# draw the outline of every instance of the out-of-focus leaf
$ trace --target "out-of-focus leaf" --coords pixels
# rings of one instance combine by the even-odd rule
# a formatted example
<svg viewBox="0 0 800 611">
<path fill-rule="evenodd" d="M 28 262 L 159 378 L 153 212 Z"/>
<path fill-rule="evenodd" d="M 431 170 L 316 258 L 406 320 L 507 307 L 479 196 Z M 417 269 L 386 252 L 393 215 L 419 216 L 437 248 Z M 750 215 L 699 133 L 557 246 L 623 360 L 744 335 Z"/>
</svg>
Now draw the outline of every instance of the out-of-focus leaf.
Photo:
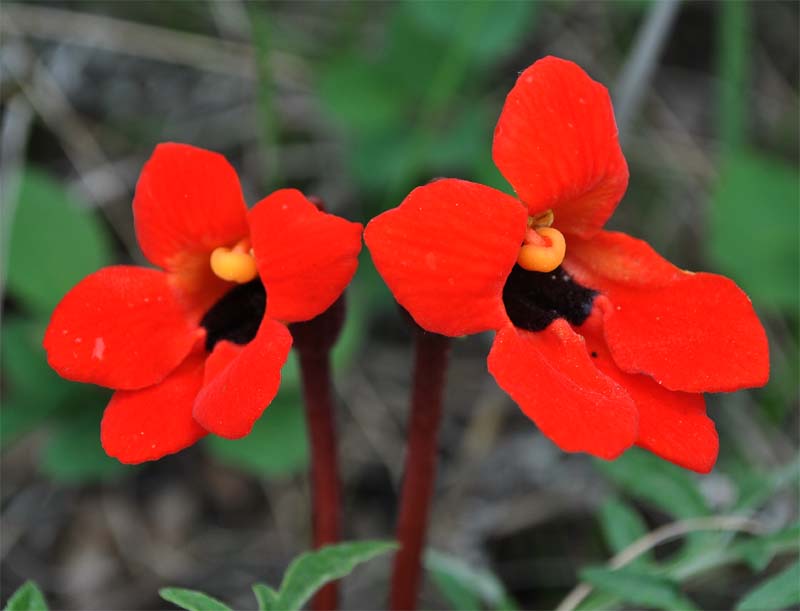
<svg viewBox="0 0 800 611">
<path fill-rule="evenodd" d="M 488 571 L 475 569 L 456 557 L 429 549 L 426 553 L 424 560 L 425 566 L 437 587 L 455 611 L 468 611 L 481 608 L 482 603 L 488 608 L 500 610 L 513 610 L 519 608 L 497 577 Z"/>
<path fill-rule="evenodd" d="M 694 609 L 695 607 L 686 597 L 682 595 L 676 583 L 662 576 L 644 572 L 639 569 L 625 568 L 615 570 L 597 567 L 581 570 L 581 579 L 589 583 L 598 589 L 615 595 L 630 603 L 661 609 Z"/>
<path fill-rule="evenodd" d="M 800 476 L 800 456 L 786 464 L 768 473 L 756 473 L 747 478 L 739 477 L 740 485 L 744 484 L 742 491 L 735 507 L 737 511 L 749 510 L 758 507 L 779 491 L 790 485 L 796 485 Z"/>
<path fill-rule="evenodd" d="M 61 403 L 70 390 L 70 385 L 61 379 L 47 366 L 45 354 L 40 342 L 44 331 L 43 325 L 23 320 L 17 317 L 10 317 L 3 320 L 0 343 L 0 352 L 3 365 L 3 372 L 7 385 L 5 389 L 6 397 L 0 410 L 0 448 L 19 436 L 41 424 Z"/>
<path fill-rule="evenodd" d="M 737 611 L 770 611 L 783 609 L 800 604 L 800 562 L 796 562 L 785 570 L 764 582 L 746 594 L 739 602 L 736 607 Z"/>
<path fill-rule="evenodd" d="M 605 540 L 612 552 L 616 553 L 624 549 L 647 533 L 647 527 L 641 515 L 628 504 L 618 499 L 611 499 L 600 507 L 599 517 Z M 644 555 L 634 560 L 632 564 L 640 563 L 648 557 Z"/>
<path fill-rule="evenodd" d="M 708 506 L 695 483 L 685 471 L 645 451 L 635 448 L 613 462 L 596 461 L 597 467 L 624 490 L 634 496 L 649 502 L 670 515 L 682 518 L 702 516 L 709 514 Z"/>
<path fill-rule="evenodd" d="M 70 405 L 60 417 L 53 429 L 50 441 L 44 451 L 41 463 L 41 467 L 46 474 L 56 480 L 67 483 L 82 483 L 105 480 L 126 473 L 127 468 L 106 454 L 102 448 L 100 440 L 100 423 L 102 416 L 102 409 L 107 400 L 106 394 L 93 388 L 78 387 L 69 398 Z"/>
<path fill-rule="evenodd" d="M 110 247 L 105 230 L 92 211 L 85 209 L 58 184 L 42 172 L 29 169 L 22 176 L 18 203 L 12 224 L 7 275 L 8 291 L 37 312 L 49 314 L 64 294 L 86 275 L 107 264 L 111 259 Z"/>
<path fill-rule="evenodd" d="M 221 461 L 236 467 L 245 469 L 259 476 L 284 477 L 305 469 L 308 463 L 308 446 L 302 401 L 298 391 L 282 389 L 254 426 L 252 432 L 245 437 L 235 440 L 229 440 L 211 435 L 206 442 L 212 451 Z"/>
<path fill-rule="evenodd" d="M 343 125 L 348 131 L 362 136 L 377 130 L 384 130 L 386 125 L 401 124 L 403 117 L 403 93 L 392 87 L 385 74 L 377 65 L 365 66 L 363 60 L 353 54 L 348 53 L 341 56 L 329 64 L 323 72 L 319 86 L 321 100 L 325 106 Z"/>
<path fill-rule="evenodd" d="M 470 53 L 470 61 L 484 65 L 489 64 L 515 49 L 524 38 L 533 35 L 535 23 L 535 15 L 538 4 L 527 0 L 516 0 L 504 2 L 499 11 L 492 0 L 477 0 L 469 3 L 427 2 L 408 2 L 406 7 L 419 26 L 431 32 L 434 36 L 466 47 Z M 470 11 L 477 13 L 480 19 L 480 36 L 467 38 L 462 33 L 462 28 L 453 27 L 453 23 L 460 23 Z"/>
<path fill-rule="evenodd" d="M 752 569 L 758 571 L 763 571 L 777 554 L 786 551 L 797 551 L 800 547 L 800 523 L 777 532 L 755 537 L 749 540 L 734 544 L 731 551 L 745 560 Z"/>
<path fill-rule="evenodd" d="M 9 599 L 5 607 L 5 611 L 48 611 L 48 607 L 42 592 L 39 588 L 33 581 L 29 580 L 24 583 Z"/>
<path fill-rule="evenodd" d="M 796 263 L 800 258 L 800 243 L 797 238 L 797 228 L 800 221 L 800 189 L 797 169 L 785 163 L 752 151 L 742 151 L 728 157 L 724 163 L 714 195 L 710 215 L 710 252 L 719 270 L 732 277 L 757 304 L 786 308 L 796 312 L 800 293 Z"/>
<path fill-rule="evenodd" d="M 288 568 L 281 585 L 275 608 L 288 611 L 299 610 L 313 595 L 317 591 L 326 584 L 350 574 L 356 566 L 394 549 L 397 547 L 395 543 L 382 541 L 361 541 L 363 542 L 344 543 L 325 547 L 313 552 L 306 552 L 295 559 Z"/>
<path fill-rule="evenodd" d="M 159 594 L 161 598 L 179 607 L 188 611 L 233 611 L 228 605 L 202 592 L 188 589 L 170 587 L 160 589 Z"/>
<path fill-rule="evenodd" d="M 279 611 L 275 605 L 276 605 L 278 598 L 278 592 L 265 584 L 260 583 L 252 584 L 252 589 L 257 600 L 259 611 Z"/>
</svg>

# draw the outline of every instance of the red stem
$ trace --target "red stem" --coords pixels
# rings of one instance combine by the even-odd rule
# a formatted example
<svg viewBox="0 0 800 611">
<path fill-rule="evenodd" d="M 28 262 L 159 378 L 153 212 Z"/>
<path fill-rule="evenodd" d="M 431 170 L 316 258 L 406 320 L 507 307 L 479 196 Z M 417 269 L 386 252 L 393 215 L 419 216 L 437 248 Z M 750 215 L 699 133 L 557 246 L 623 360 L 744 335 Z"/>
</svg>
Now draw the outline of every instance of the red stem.
<svg viewBox="0 0 800 611">
<path fill-rule="evenodd" d="M 437 453 L 437 438 L 442 412 L 443 394 L 450 342 L 449 338 L 416 328 L 416 358 L 408 437 L 408 443 L 396 538 L 401 546 L 395 557 L 390 599 L 390 608 L 394 611 L 412 610 L 416 608 L 421 576 L 421 558 L 425 541 L 429 511 L 435 481 Z"/>
<path fill-rule="evenodd" d="M 313 543 L 315 548 L 338 542 L 340 534 L 340 490 L 335 429 L 331 389 L 329 351 L 320 352 L 298 349 L 311 454 L 311 474 L 313 525 Z M 322 588 L 314 598 L 312 604 L 314 611 L 328 611 L 338 608 L 338 583 L 334 582 Z"/>
</svg>

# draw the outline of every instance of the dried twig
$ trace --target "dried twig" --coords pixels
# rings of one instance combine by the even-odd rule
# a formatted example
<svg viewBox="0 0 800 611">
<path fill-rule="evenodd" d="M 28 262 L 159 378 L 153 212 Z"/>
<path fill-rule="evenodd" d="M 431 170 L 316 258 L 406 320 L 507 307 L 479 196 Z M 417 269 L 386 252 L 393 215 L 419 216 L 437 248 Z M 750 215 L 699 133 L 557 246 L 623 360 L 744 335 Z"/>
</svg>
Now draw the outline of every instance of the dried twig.
<svg viewBox="0 0 800 611">
<path fill-rule="evenodd" d="M 2 65 L 16 80 L 33 108 L 59 140 L 67 156 L 81 177 L 85 176 L 98 166 L 113 168 L 92 132 L 73 108 L 65 93 L 47 66 L 37 58 L 33 63 L 33 74 L 31 79 L 12 62 L 3 61 Z M 125 245 L 128 252 L 135 259 L 138 252 L 134 235 L 130 229 L 130 223 L 116 218 L 107 207 L 101 207 L 113 228 Z M 112 171 L 107 173 L 105 179 L 113 184 L 111 190 L 118 192 L 128 191 L 129 187 L 125 179 Z M 98 203 L 103 201 L 101 195 L 94 192 L 95 183 L 83 182 L 86 194 Z M 15 24 L 6 13 L 2 22 L 3 28 L 15 31 Z M 21 48 L 33 58 L 33 52 L 21 41 Z"/>
</svg>

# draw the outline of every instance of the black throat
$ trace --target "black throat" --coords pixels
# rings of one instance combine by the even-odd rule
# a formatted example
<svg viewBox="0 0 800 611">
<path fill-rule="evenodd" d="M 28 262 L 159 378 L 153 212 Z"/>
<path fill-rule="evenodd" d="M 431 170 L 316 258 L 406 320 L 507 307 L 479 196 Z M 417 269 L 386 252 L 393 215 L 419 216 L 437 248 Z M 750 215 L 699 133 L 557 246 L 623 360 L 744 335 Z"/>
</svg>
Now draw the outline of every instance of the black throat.
<svg viewBox="0 0 800 611">
<path fill-rule="evenodd" d="M 266 305 L 266 292 L 259 277 L 249 282 L 235 286 L 224 295 L 205 313 L 200 323 L 206 330 L 206 348 L 210 353 L 218 341 L 227 340 L 237 344 L 245 344 L 251 341 L 255 336 L 265 313 Z"/>
<path fill-rule="evenodd" d="M 516 327 L 530 331 L 541 331 L 557 318 L 565 318 L 571 325 L 580 326 L 590 315 L 597 292 L 580 285 L 560 266 L 551 272 L 537 272 L 529 271 L 515 265 L 504 286 L 503 299 L 507 314 Z"/>
</svg>

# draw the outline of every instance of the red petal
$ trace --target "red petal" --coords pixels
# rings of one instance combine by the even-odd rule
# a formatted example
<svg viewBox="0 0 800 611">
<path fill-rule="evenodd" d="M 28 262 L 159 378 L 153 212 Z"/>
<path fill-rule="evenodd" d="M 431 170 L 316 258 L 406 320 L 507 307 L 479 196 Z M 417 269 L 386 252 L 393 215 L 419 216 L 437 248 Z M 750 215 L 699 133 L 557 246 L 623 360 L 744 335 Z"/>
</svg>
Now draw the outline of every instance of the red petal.
<svg viewBox="0 0 800 611">
<path fill-rule="evenodd" d="M 191 323 L 169 284 L 167 275 L 160 271 L 130 266 L 115 266 L 102 269 L 86 277 L 67 294 L 53 312 L 43 343 L 50 364 L 61 376 L 71 380 L 96 384 L 117 389 L 133 389 L 145 387 L 160 381 L 182 362 L 197 340 L 203 337 L 203 330 Z"/>
<path fill-rule="evenodd" d="M 488 359 L 489 370 L 499 384 L 550 439 L 563 450 L 571 452 L 586 452 L 607 459 L 614 459 L 635 442 L 637 434 L 637 413 L 632 400 L 622 388 L 598 370 L 592 362 L 582 338 L 563 320 L 559 318 L 543 331 L 534 333 L 519 330 L 509 324 L 498 333 Z"/>
<path fill-rule="evenodd" d="M 208 268 L 208 255 L 218 246 L 231 246 L 248 235 L 247 210 L 236 172 L 223 156 L 217 153 L 183 144 L 166 143 L 158 145 L 143 169 L 137 183 L 133 206 L 137 237 L 145 256 L 156 265 L 170 271 L 181 271 L 196 264 L 196 259 L 203 259 L 204 268 Z"/>
<path fill-rule="evenodd" d="M 280 321 L 295 322 L 311 319 L 325 310 L 340 296 L 352 278 L 358 265 L 357 257 L 361 248 L 361 225 L 321 211 L 304 197 L 302 193 L 293 189 L 278 190 L 260 202 L 251 210 L 249 219 L 252 242 L 260 275 L 267 291 L 267 315 Z"/>
<path fill-rule="evenodd" d="M 766 335 L 747 296 L 729 278 L 707 273 L 692 273 L 681 270 L 662 258 L 646 243 L 621 233 L 603 232 L 588 241 L 574 239 L 569 242 L 565 267 L 580 283 L 603 292 L 609 299 L 597 302 L 605 309 L 604 333 L 614 359 L 620 368 L 629 373 L 646 373 L 669 389 L 690 392 L 717 392 L 764 385 L 769 377 L 769 359 Z"/>
<path fill-rule="evenodd" d="M 605 87 L 594 81 L 575 63 L 553 57 L 547 57 L 536 62 L 522 73 L 508 96 L 495 131 L 493 149 L 494 161 L 533 215 L 552 208 L 555 215 L 555 225 L 564 232 L 587 236 L 597 231 L 611 215 L 625 192 L 628 180 L 628 169 L 618 142 L 617 129 L 609 96 Z"/>
<path fill-rule="evenodd" d="M 503 286 L 515 262 L 526 228 L 527 212 L 514 198 L 485 186 L 455 179 L 443 179 L 418 188 L 411 192 L 399 207 L 382 214 L 369 223 L 365 232 L 365 239 L 376 267 L 398 301 L 424 329 L 445 335 L 458 336 L 502 327 L 507 321 L 502 300 Z"/>
<path fill-rule="evenodd" d="M 624 373 L 615 364 L 602 336 L 601 312 L 597 311 L 579 330 L 584 337 L 597 368 L 627 390 L 633 400 L 639 413 L 639 432 L 636 444 L 681 467 L 704 473 L 709 472 L 716 461 L 719 445 L 717 433 L 713 421 L 707 417 L 703 394 L 671 391 L 661 386 L 648 376 Z"/>
<path fill-rule="evenodd" d="M 203 374 L 204 352 L 198 351 L 187 358 L 182 365 L 160 383 L 140 390 L 130 391 L 116 391 L 105 411 L 101 426 L 101 438 L 103 447 L 108 454 L 124 463 L 134 464 L 157 459 L 190 446 L 205 435 L 206 431 L 195 422 L 192 416 L 192 409 L 195 398 L 202 384 Z"/>
<path fill-rule="evenodd" d="M 255 338 L 241 349 L 227 342 L 219 342 L 209 358 L 206 367 L 206 379 L 194 406 L 194 418 L 207 430 L 223 437 L 234 439 L 247 435 L 256 421 L 277 393 L 280 382 L 280 370 L 287 358 L 292 342 L 290 333 L 284 325 L 265 317 Z"/>
</svg>

